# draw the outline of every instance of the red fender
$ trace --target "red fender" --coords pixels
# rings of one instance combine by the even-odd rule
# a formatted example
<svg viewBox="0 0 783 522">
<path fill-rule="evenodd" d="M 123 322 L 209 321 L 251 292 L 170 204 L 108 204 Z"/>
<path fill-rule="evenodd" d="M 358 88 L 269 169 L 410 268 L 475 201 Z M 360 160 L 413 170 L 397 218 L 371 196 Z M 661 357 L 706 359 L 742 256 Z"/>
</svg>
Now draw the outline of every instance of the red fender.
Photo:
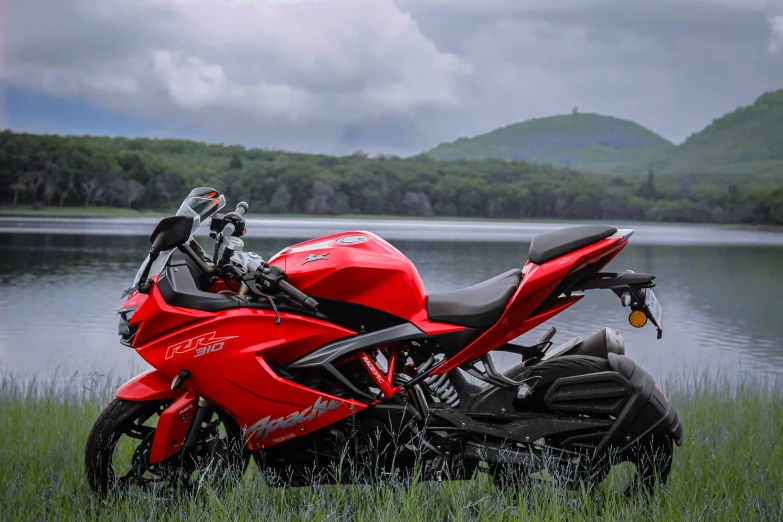
<svg viewBox="0 0 783 522">
<path fill-rule="evenodd" d="M 198 399 L 196 395 L 189 391 L 185 391 L 182 396 L 177 399 L 160 414 L 154 436 L 150 456 L 150 462 L 155 463 L 166 459 L 176 454 L 182 447 L 195 415 Z"/>
<path fill-rule="evenodd" d="M 172 379 L 168 378 L 159 371 L 155 369 L 150 369 L 134 377 L 121 386 L 116 393 L 116 397 L 124 400 L 133 401 L 152 401 L 170 398 L 177 398 L 185 393 L 185 389 L 171 390 Z"/>
<path fill-rule="evenodd" d="M 155 401 L 165 399 L 174 399 L 173 403 L 160 414 L 154 435 L 150 457 L 150 463 L 159 462 L 174 455 L 181 449 L 191 425 L 196 411 L 197 395 L 183 388 L 171 391 L 171 380 L 156 369 L 152 369 L 136 376 L 124 384 L 117 390 L 116 395 L 120 399 L 132 401 Z"/>
</svg>

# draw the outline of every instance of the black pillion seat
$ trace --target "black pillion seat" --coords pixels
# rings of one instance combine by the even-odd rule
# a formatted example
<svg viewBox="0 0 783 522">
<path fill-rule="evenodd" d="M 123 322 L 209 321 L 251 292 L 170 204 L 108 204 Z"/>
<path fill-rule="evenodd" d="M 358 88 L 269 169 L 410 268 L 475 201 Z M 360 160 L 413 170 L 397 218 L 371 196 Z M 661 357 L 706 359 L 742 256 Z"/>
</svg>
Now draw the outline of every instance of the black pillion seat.
<svg viewBox="0 0 783 522">
<path fill-rule="evenodd" d="M 539 235 L 532 239 L 528 257 L 530 262 L 539 265 L 587 246 L 613 235 L 618 231 L 615 227 L 600 225 L 587 225 L 561 229 Z"/>
<path fill-rule="evenodd" d="M 450 292 L 429 295 L 426 305 L 429 319 L 433 321 L 453 324 L 481 330 L 485 330 L 494 324 L 500 317 L 509 301 L 519 286 L 521 278 L 521 270 L 515 269 L 488 280 L 466 288 Z"/>
</svg>

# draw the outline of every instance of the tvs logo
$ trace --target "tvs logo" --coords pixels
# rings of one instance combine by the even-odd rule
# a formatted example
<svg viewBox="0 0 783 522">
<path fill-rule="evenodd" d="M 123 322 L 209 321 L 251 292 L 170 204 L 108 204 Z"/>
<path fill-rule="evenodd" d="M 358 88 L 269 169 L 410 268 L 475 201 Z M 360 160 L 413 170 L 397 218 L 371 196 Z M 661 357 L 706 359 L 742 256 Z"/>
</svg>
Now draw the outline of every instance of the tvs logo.
<svg viewBox="0 0 783 522">
<path fill-rule="evenodd" d="M 176 344 L 168 347 L 165 359 L 167 360 L 178 354 L 182 354 L 195 351 L 194 358 L 222 350 L 225 341 L 235 338 L 238 336 L 219 337 L 215 337 L 216 331 L 210 333 L 201 335 Z"/>
<path fill-rule="evenodd" d="M 316 261 L 321 260 L 329 260 L 327 256 L 329 255 L 329 252 L 326 253 L 318 255 L 313 254 L 309 254 L 302 264 L 303 265 L 307 263 Z"/>
<path fill-rule="evenodd" d="M 273 419 L 269 416 L 265 417 L 243 431 L 246 436 L 254 435 L 262 441 L 266 440 L 271 433 L 279 429 L 291 428 L 314 419 L 321 416 L 328 411 L 336 409 L 344 404 L 336 400 L 326 400 L 319 396 L 313 405 L 301 411 L 297 411 L 287 416 L 283 416 Z M 288 435 L 274 439 L 274 443 L 295 436 L 289 433 Z"/>
</svg>

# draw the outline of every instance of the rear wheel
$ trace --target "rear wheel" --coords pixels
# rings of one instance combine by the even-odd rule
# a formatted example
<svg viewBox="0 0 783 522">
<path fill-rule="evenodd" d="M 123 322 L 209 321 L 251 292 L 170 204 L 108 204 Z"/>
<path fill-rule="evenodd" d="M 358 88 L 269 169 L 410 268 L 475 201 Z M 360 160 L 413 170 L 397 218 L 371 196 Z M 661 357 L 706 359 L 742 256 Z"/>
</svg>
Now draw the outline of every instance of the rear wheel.
<svg viewBox="0 0 783 522">
<path fill-rule="evenodd" d="M 528 486 L 541 479 L 531 477 L 531 473 L 540 476 L 544 474 L 554 478 L 556 484 L 576 488 L 581 486 L 598 487 L 607 476 L 612 466 L 625 462 L 631 462 L 635 468 L 634 474 L 624 491 L 629 494 L 652 489 L 665 483 L 670 473 L 673 454 L 672 438 L 666 435 L 646 436 L 621 454 L 609 447 L 607 454 L 612 458 L 602 458 L 596 461 L 593 457 L 595 445 L 602 439 L 605 432 L 598 431 L 592 434 L 587 433 L 582 437 L 548 437 L 540 441 L 537 448 L 532 444 L 531 449 L 540 453 L 545 471 L 541 472 L 540 466 L 535 469 L 517 466 L 493 466 L 492 471 L 496 485 L 504 489 L 516 488 L 521 485 Z M 552 384 L 559 378 L 609 371 L 614 371 L 606 359 L 587 356 L 565 356 L 537 365 L 525 373 L 514 377 L 525 380 L 533 385 L 533 393 L 525 399 L 514 403 L 518 411 L 537 411 L 551 413 L 544 404 L 544 397 Z M 568 442 L 579 440 L 577 445 Z"/>
<path fill-rule="evenodd" d="M 249 459 L 237 423 L 225 413 L 217 411 L 202 424 L 200 434 L 194 447 L 180 452 L 162 462 L 151 463 L 149 459 L 158 416 L 167 406 L 166 402 L 138 402 L 115 399 L 101 414 L 92 429 L 87 441 L 85 456 L 85 467 L 88 483 L 94 491 L 104 494 L 115 489 L 128 490 L 134 487 L 166 491 L 189 490 L 201 479 L 211 480 L 219 486 L 240 480 Z"/>
<path fill-rule="evenodd" d="M 657 487 L 665 484 L 669 476 L 673 459 L 673 445 L 671 437 L 664 435 L 650 437 L 645 441 L 638 444 L 631 452 L 628 459 L 635 467 L 635 473 L 632 479 L 626 486 L 625 493 L 630 495 L 646 491 L 651 492 Z"/>
</svg>

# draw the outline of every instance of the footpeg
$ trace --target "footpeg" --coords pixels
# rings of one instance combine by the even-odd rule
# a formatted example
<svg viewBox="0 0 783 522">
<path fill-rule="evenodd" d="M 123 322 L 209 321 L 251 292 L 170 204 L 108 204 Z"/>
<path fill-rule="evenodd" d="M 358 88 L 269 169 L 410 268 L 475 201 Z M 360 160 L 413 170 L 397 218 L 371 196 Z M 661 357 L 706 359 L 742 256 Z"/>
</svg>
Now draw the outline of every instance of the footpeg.
<svg viewBox="0 0 783 522">
<path fill-rule="evenodd" d="M 539 342 L 539 346 L 540 345 L 550 342 L 552 338 L 553 338 L 557 331 L 555 327 L 552 327 L 546 332 Z"/>
</svg>

